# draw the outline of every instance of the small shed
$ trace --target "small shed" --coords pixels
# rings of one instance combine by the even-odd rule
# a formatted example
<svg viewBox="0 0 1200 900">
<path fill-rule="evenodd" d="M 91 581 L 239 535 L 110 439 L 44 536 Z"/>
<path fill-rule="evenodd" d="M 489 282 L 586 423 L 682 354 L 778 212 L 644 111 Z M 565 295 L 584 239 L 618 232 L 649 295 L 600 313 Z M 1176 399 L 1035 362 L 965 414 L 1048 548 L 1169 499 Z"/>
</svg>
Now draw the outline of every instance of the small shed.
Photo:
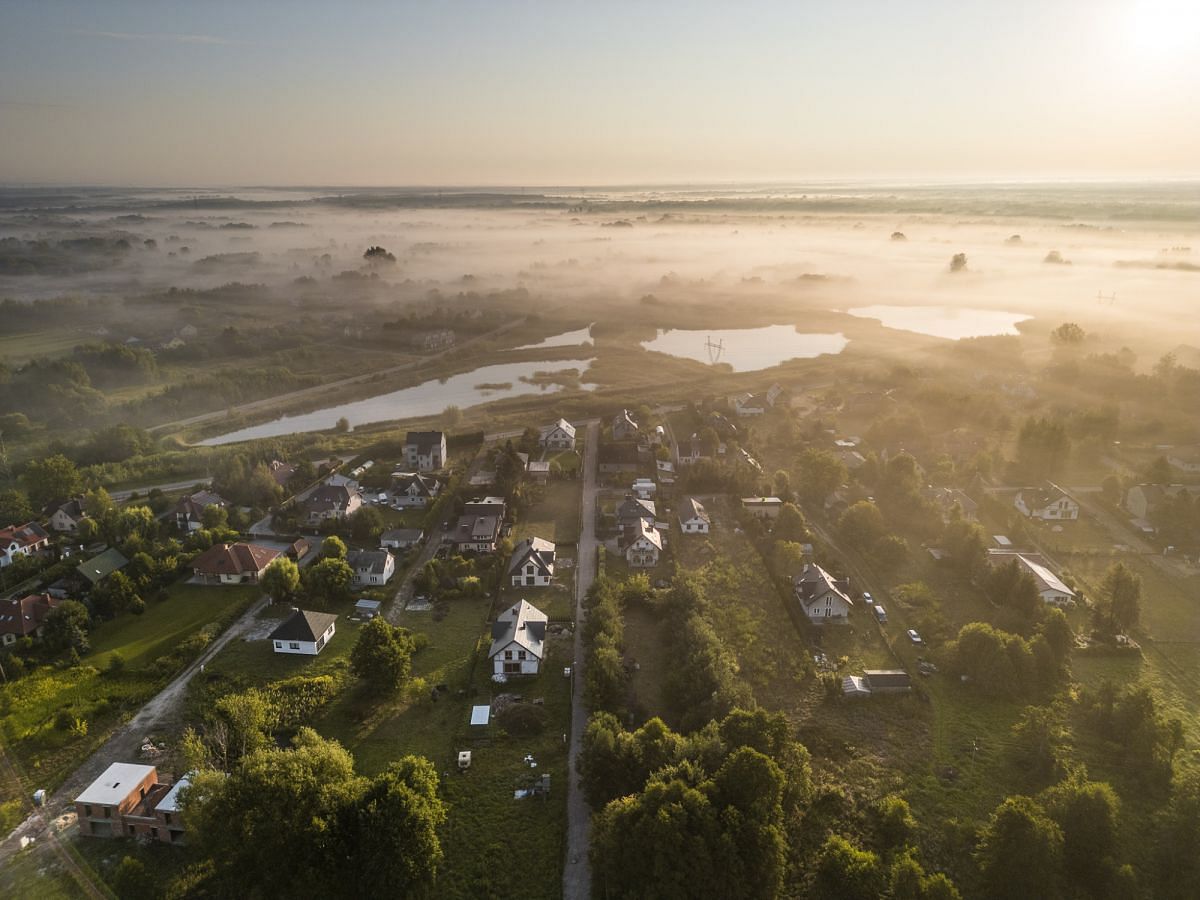
<svg viewBox="0 0 1200 900">
<path fill-rule="evenodd" d="M 471 710 L 470 723 L 473 726 L 488 726 L 491 714 L 490 705 L 474 705 Z"/>
<path fill-rule="evenodd" d="M 381 602 L 364 598 L 357 601 L 355 605 L 355 612 L 363 618 L 370 619 L 374 618 L 380 614 Z"/>
</svg>

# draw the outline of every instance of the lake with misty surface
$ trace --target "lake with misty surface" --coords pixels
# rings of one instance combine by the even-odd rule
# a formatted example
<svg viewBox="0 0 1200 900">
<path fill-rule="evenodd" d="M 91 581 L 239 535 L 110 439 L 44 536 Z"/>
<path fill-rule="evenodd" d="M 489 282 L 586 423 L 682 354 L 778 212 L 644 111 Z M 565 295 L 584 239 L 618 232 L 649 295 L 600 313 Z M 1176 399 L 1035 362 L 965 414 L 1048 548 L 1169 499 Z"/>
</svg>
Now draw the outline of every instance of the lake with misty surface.
<svg viewBox="0 0 1200 900">
<path fill-rule="evenodd" d="M 821 355 L 840 353 L 849 341 L 842 333 L 800 333 L 793 325 L 773 325 L 758 328 L 711 330 L 659 330 L 655 340 L 640 342 L 644 349 L 707 363 L 727 363 L 737 372 L 756 371 L 773 367 L 791 359 L 816 357 Z"/>
<path fill-rule="evenodd" d="M 954 340 L 995 335 L 1018 335 L 1017 323 L 1033 317 L 1020 313 L 967 307 L 874 305 L 847 309 L 846 313 L 853 316 L 879 320 L 884 327 Z"/>
</svg>

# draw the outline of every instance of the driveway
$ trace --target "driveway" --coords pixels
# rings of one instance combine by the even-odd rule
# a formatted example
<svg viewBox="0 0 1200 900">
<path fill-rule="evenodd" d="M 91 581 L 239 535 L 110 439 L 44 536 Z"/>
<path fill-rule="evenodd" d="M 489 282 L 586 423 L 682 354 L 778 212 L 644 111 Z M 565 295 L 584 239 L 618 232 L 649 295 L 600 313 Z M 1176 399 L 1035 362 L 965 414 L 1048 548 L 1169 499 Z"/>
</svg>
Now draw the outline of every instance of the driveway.
<svg viewBox="0 0 1200 900">
<path fill-rule="evenodd" d="M 582 601 L 596 576 L 597 542 L 595 530 L 597 497 L 598 491 L 596 478 L 599 431 L 599 422 L 593 421 L 587 425 L 587 436 L 582 469 L 583 476 L 582 495 L 581 530 L 577 551 L 574 656 L 572 676 L 572 707 L 568 764 L 568 836 L 563 878 L 563 897 L 567 900 L 588 900 L 591 883 L 589 858 L 591 810 L 585 798 L 577 773 L 577 763 L 587 719 L 583 697 L 585 657 L 582 638 L 585 615 Z"/>
<path fill-rule="evenodd" d="M 64 813 L 73 813 L 73 799 L 112 763 L 138 761 L 141 743 L 160 725 L 173 719 L 182 705 L 190 680 L 228 643 L 251 630 L 258 623 L 257 614 L 267 603 L 265 596 L 256 602 L 206 648 L 202 655 L 191 663 L 138 711 L 129 722 L 119 727 L 103 745 L 64 781 L 62 785 L 50 796 L 42 809 L 36 810 L 0 843 L 0 864 L 5 863 L 19 848 L 22 837 L 39 838 L 46 836 L 49 824 Z M 57 839 L 51 834 L 51 842 Z"/>
</svg>

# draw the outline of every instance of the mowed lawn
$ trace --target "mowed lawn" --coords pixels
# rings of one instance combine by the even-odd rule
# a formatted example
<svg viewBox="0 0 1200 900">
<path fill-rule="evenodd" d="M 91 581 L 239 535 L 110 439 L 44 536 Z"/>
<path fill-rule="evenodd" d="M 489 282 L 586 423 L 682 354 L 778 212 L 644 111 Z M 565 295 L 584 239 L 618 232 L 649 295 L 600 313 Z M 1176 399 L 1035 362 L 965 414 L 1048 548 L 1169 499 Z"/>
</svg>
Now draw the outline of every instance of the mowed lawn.
<svg viewBox="0 0 1200 900">
<path fill-rule="evenodd" d="M 215 658 L 189 699 L 194 712 L 220 694 L 297 675 L 334 674 L 342 679 L 342 691 L 310 723 L 322 736 L 340 741 L 354 756 L 358 771 L 372 776 L 407 754 L 429 757 L 439 771 L 450 817 L 441 834 L 446 859 L 434 895 L 441 897 L 559 897 L 566 826 L 567 749 L 562 737 L 570 723 L 570 681 L 561 674 L 571 663 L 571 634 L 554 635 L 543 675 L 498 685 L 492 682 L 487 654 L 494 601 L 492 596 L 453 601 L 437 612 L 401 612 L 397 623 L 427 637 L 429 643 L 413 657 L 413 682 L 395 697 L 379 698 L 348 673 L 348 658 L 362 626 L 341 615 L 334 639 L 316 659 L 273 653 L 265 639 L 234 641 Z M 519 736 L 507 735 L 498 723 L 479 729 L 468 725 L 472 705 L 489 703 L 501 693 L 516 693 L 544 720 L 541 732 Z M 514 792 L 542 773 L 551 774 L 551 798 L 514 800 Z M 457 770 L 457 752 L 472 750 L 472 767 L 463 774 Z M 524 763 L 529 754 L 539 763 L 535 770 Z"/>
<path fill-rule="evenodd" d="M 160 656 L 169 653 L 178 643 L 204 626 L 238 607 L 247 606 L 261 594 L 256 586 L 211 586 L 180 583 L 171 587 L 166 601 L 148 603 L 145 612 L 140 615 L 126 614 L 98 626 L 92 634 L 92 650 L 83 660 L 102 669 L 113 652 L 119 652 L 128 666 L 137 667 L 151 663 Z"/>
</svg>

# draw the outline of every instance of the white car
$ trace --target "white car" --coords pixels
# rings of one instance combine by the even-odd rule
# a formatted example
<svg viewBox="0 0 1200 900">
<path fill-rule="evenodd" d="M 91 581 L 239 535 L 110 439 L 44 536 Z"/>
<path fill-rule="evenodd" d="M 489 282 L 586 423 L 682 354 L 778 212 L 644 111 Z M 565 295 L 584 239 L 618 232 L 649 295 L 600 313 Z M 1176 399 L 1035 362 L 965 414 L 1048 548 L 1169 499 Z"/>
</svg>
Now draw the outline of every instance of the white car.
<svg viewBox="0 0 1200 900">
<path fill-rule="evenodd" d="M 874 602 L 872 595 L 868 592 L 862 592 L 862 599 L 867 606 L 872 606 Z"/>
<path fill-rule="evenodd" d="M 920 645 L 924 643 L 919 633 L 914 629 L 908 629 L 906 633 L 911 642 L 916 645 Z"/>
</svg>

